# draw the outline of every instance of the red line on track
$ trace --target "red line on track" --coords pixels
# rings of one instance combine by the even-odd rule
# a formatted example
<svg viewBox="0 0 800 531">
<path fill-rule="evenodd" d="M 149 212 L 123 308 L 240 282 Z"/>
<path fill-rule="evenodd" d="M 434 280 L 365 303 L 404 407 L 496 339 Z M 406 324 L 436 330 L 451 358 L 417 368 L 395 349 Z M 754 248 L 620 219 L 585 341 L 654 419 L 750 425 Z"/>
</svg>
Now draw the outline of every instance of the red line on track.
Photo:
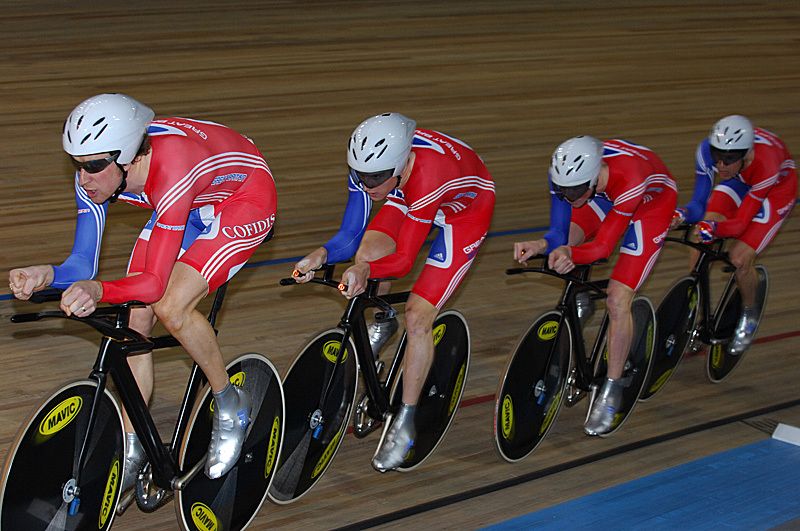
<svg viewBox="0 0 800 531">
<path fill-rule="evenodd" d="M 800 330 L 797 330 L 758 338 L 753 341 L 753 343 L 757 344 L 773 342 L 800 336 Z M 460 408 L 463 408 L 483 403 L 494 401 L 496 395 L 492 394 L 488 394 L 465 399 L 462 399 Z M 347 433 L 352 433 L 352 426 L 347 431 Z M 702 349 L 697 355 L 705 352 Z"/>
</svg>

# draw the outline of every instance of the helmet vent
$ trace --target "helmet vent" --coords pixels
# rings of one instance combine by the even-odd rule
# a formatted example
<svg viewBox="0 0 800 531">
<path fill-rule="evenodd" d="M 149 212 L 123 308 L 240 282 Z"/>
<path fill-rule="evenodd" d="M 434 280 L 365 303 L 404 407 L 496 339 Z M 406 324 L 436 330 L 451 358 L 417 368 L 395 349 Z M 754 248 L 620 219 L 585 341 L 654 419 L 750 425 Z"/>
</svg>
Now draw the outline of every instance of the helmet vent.
<svg viewBox="0 0 800 531">
<path fill-rule="evenodd" d="M 96 126 L 103 122 L 105 119 L 105 117 L 102 117 L 95 122 L 94 122 L 93 126 Z"/>
<path fill-rule="evenodd" d="M 353 156 L 355 160 L 358 160 L 357 154 L 355 150 L 355 149 L 350 150 L 352 151 Z"/>
<path fill-rule="evenodd" d="M 81 115 L 81 116 L 78 120 L 76 124 L 76 127 L 80 128 L 83 119 L 84 117 L 84 115 Z"/>
<path fill-rule="evenodd" d="M 366 158 L 364 161 L 365 162 L 367 162 L 373 157 L 374 153 L 370 153 Z"/>
<path fill-rule="evenodd" d="M 365 146 L 367 141 L 367 137 L 364 137 L 361 143 L 360 149 L 361 148 L 363 150 Z"/>
<path fill-rule="evenodd" d="M 105 131 L 108 126 L 106 123 L 94 137 L 95 140 Z"/>
<path fill-rule="evenodd" d="M 91 133 L 89 133 L 82 139 L 80 143 L 81 145 L 85 143 L 91 136 Z"/>
<path fill-rule="evenodd" d="M 389 146 L 384 146 L 382 150 L 380 151 L 376 157 L 376 158 L 380 158 L 386 150 L 388 147 Z"/>
</svg>

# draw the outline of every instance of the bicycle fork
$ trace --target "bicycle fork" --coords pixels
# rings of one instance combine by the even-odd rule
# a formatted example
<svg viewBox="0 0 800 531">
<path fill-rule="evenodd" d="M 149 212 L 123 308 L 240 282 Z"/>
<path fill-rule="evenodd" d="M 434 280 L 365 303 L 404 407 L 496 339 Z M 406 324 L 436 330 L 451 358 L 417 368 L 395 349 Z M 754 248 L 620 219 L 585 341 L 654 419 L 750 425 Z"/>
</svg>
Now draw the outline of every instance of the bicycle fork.
<svg viewBox="0 0 800 531">
<path fill-rule="evenodd" d="M 78 512 L 81 500 L 81 473 L 85 464 L 90 437 L 93 431 L 97 418 L 96 414 L 99 407 L 100 401 L 106 387 L 106 375 L 102 373 L 93 373 L 89 377 L 97 382 L 96 389 L 93 398 L 88 420 L 79 453 L 78 458 L 73 462 L 72 477 L 66 481 L 62 487 L 62 501 L 68 505 L 68 516 L 75 516 Z"/>
</svg>

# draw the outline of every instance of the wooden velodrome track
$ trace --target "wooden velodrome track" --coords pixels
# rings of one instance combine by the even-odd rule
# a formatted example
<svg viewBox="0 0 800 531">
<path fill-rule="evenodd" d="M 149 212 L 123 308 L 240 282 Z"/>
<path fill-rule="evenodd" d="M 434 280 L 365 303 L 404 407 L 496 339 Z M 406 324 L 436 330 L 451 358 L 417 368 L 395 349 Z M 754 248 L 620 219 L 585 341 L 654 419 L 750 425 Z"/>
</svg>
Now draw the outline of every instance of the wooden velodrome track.
<svg viewBox="0 0 800 531">
<path fill-rule="evenodd" d="M 781 135 L 796 154 L 800 153 L 798 32 L 800 3 L 730 2 L 705 5 L 682 2 L 616 2 L 591 6 L 583 2 L 384 2 L 213 2 L 194 0 L 86 3 L 4 1 L 3 59 L 0 63 L 1 269 L 64 259 L 71 247 L 74 218 L 71 172 L 60 146 L 63 117 L 83 98 L 104 91 L 126 92 L 151 105 L 158 113 L 219 121 L 249 135 L 266 155 L 278 183 L 279 213 L 275 240 L 258 250 L 252 262 L 267 262 L 241 271 L 231 285 L 220 323 L 220 342 L 228 359 L 247 350 L 265 353 L 283 373 L 311 333 L 335 325 L 344 300 L 320 287 L 281 288 L 276 282 L 291 271 L 292 259 L 324 242 L 338 226 L 345 198 L 345 139 L 355 125 L 369 115 L 391 110 L 414 116 L 421 127 L 438 129 L 467 141 L 484 159 L 497 182 L 497 205 L 491 231 L 469 276 L 449 305 L 461 309 L 471 323 L 473 358 L 463 405 L 445 442 L 422 468 L 407 474 L 377 474 L 369 465 L 378 435 L 362 440 L 348 437 L 326 477 L 305 497 L 291 506 L 264 505 L 252 528 L 332 528 L 389 515 L 387 526 L 469 528 L 514 516 L 705 455 L 764 438 L 775 421 L 800 423 L 800 407 L 771 408 L 743 421 L 748 412 L 797 400 L 800 293 L 795 270 L 800 228 L 791 220 L 762 258 L 771 273 L 771 291 L 759 338 L 738 370 L 722 385 L 707 384 L 702 357 L 687 358 L 663 392 L 639 407 L 620 433 L 608 439 L 587 439 L 580 429 L 586 403 L 564 410 L 541 449 L 520 464 L 508 465 L 497 457 L 492 439 L 493 394 L 510 349 L 535 315 L 552 305 L 559 289 L 555 283 L 535 278 L 505 277 L 514 240 L 538 236 L 549 218 L 544 184 L 550 153 L 561 140 L 580 133 L 634 140 L 658 151 L 680 183 L 682 201 L 691 194 L 694 147 L 718 117 L 739 112 Z M 56 321 L 11 326 L 7 317 L 32 306 L 0 299 L 0 457 L 4 457 L 18 427 L 41 398 L 63 381 L 85 377 L 95 352 L 96 336 L 76 324 Z M 105 235 L 100 278 L 121 276 L 134 239 L 149 213 L 114 204 Z M 166 437 L 172 424 L 189 360 L 178 348 L 159 355 L 153 411 Z M 667 247 L 644 290 L 657 303 L 670 283 L 685 271 L 686 251 Z M 132 510 L 117 520 L 115 529 L 171 529 L 177 526 L 173 510 L 166 508 L 151 515 Z M 667 435 L 667 441 L 635 449 L 636 443 Z"/>
</svg>

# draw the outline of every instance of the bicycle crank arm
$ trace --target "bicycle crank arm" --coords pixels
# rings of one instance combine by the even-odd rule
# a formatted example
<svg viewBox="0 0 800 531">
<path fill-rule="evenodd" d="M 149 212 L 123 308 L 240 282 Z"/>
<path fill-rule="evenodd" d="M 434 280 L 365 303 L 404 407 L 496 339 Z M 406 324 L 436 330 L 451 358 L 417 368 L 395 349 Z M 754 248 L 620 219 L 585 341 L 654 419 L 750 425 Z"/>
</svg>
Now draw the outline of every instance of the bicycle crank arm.
<svg viewBox="0 0 800 531">
<path fill-rule="evenodd" d="M 203 468 L 205 464 L 207 459 L 207 455 L 203 455 L 205 456 L 197 462 L 185 475 L 177 478 L 172 482 L 172 488 L 175 490 L 183 490 L 191 479 L 199 473 Z"/>
</svg>

